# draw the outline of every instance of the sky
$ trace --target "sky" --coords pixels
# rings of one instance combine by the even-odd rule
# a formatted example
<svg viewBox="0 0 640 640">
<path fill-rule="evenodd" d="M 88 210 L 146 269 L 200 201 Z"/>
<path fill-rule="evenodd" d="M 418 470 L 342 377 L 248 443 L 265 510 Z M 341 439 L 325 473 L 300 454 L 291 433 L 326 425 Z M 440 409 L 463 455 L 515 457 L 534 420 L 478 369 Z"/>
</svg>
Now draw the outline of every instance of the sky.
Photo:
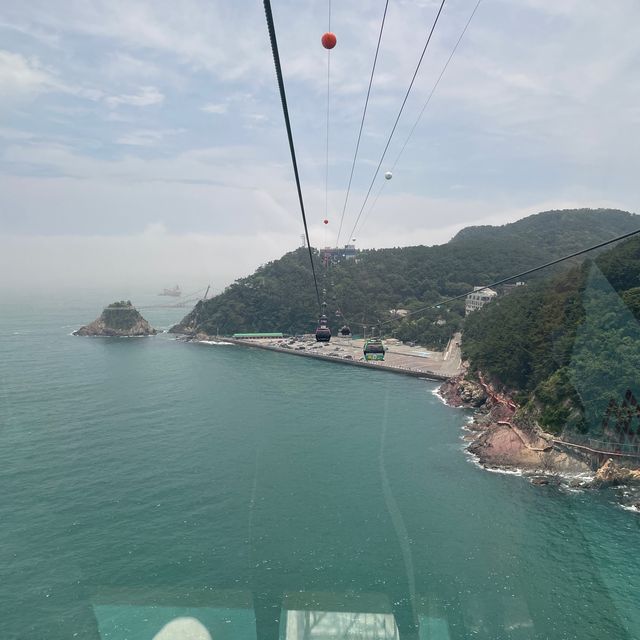
<svg viewBox="0 0 640 640">
<path fill-rule="evenodd" d="M 258 0 L 32 0 L 0 3 L 0 266 L 5 286 L 111 286 L 132 283 L 153 290 L 180 283 L 183 287 L 212 285 L 214 292 L 301 244 L 302 225 L 262 3 Z M 354 236 L 359 248 L 445 243 L 461 228 L 474 224 L 503 224 L 543 210 L 573 207 L 613 207 L 635 212 L 640 194 L 638 143 L 640 136 L 640 44 L 634 25 L 640 24 L 640 5 L 634 0 L 482 0 L 458 49 L 397 164 L 395 159 L 478 0 L 447 0 L 381 170 L 394 168 L 390 182 L 379 175 L 359 227 L 351 231 L 439 6 L 438 0 L 390 0 L 379 58 L 340 244 Z M 330 25 L 339 42 L 331 54 L 328 182 L 325 200 L 327 55 L 319 40 L 328 27 L 328 0 L 272 0 L 312 246 L 335 244 L 385 0 L 332 0 Z"/>
</svg>

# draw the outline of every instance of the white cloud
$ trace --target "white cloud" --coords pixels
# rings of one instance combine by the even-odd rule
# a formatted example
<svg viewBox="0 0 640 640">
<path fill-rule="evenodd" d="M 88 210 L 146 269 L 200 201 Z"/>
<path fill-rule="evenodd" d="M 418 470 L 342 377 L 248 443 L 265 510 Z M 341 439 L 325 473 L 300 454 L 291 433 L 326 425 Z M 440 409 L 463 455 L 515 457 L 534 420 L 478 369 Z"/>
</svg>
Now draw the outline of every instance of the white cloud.
<svg viewBox="0 0 640 640">
<path fill-rule="evenodd" d="M 0 95 L 8 99 L 16 94 L 35 93 L 42 91 L 55 85 L 55 80 L 51 74 L 43 68 L 38 59 L 34 57 L 28 58 L 20 54 L 0 49 Z"/>
<path fill-rule="evenodd" d="M 279 257 L 299 244 L 299 234 L 280 234 L 269 232 L 256 236 L 241 234 L 184 234 L 168 233 L 159 225 L 135 234 L 124 236 L 79 236 L 73 235 L 41 236 L 12 236 L 0 234 L 0 270 L 6 273 L 19 273 L 19 277 L 3 280 L 1 289 L 18 288 L 27 281 L 45 290 L 88 286 L 95 290 L 120 288 L 127 292 L 132 285 L 154 293 L 163 287 L 178 282 L 185 288 L 198 289 L 210 283 L 219 291 L 238 277 L 249 274 L 262 263 Z"/>
<path fill-rule="evenodd" d="M 177 135 L 185 131 L 181 129 L 170 129 L 164 130 L 145 129 L 141 130 L 135 130 L 123 135 L 116 139 L 116 143 L 122 145 L 141 146 L 146 147 L 156 145 L 160 143 L 169 136 Z"/>
<path fill-rule="evenodd" d="M 143 86 L 136 94 L 124 94 L 106 97 L 106 103 L 112 108 L 116 108 L 121 105 L 137 107 L 145 107 L 160 104 L 164 101 L 165 96 L 156 88 L 152 86 Z"/>
<path fill-rule="evenodd" d="M 163 70 L 155 63 L 130 54 L 122 51 L 117 51 L 108 53 L 106 62 L 103 69 L 112 81 L 121 82 L 123 78 L 157 78 L 163 75 Z"/>
<path fill-rule="evenodd" d="M 246 121 L 244 125 L 247 130 L 253 130 L 262 127 L 267 123 L 269 119 L 267 115 L 262 113 L 247 113 L 244 117 Z"/>
<path fill-rule="evenodd" d="M 228 107 L 227 103 L 209 103 L 201 107 L 201 111 L 211 114 L 220 115 L 227 113 Z"/>
<path fill-rule="evenodd" d="M 45 92 L 53 92 L 62 93 L 93 101 L 97 101 L 103 97 L 103 93 L 99 89 L 89 88 L 70 83 L 64 82 L 54 70 L 45 67 L 36 56 L 26 57 L 21 54 L 5 50 L 0 50 L 0 99 L 7 101 L 36 95 Z"/>
<path fill-rule="evenodd" d="M 17 141 L 20 140 L 29 140 L 34 138 L 34 135 L 31 133 L 16 129 L 0 127 L 0 138 L 7 140 Z"/>
<path fill-rule="evenodd" d="M 168 157 L 142 158 L 131 155 L 114 159 L 100 159 L 77 151 L 65 144 L 45 142 L 25 145 L 15 142 L 5 150 L 1 158 L 15 168 L 26 166 L 37 167 L 39 173 L 49 171 L 57 175 L 124 184 L 151 182 L 212 184 L 228 188 L 249 191 L 275 184 L 275 191 L 285 190 L 290 192 L 289 166 L 268 165 L 261 161 L 262 155 L 259 149 L 252 147 L 233 146 L 205 148 L 180 152 Z M 132 136 L 154 140 L 160 137 L 184 133 L 181 129 L 156 130 L 148 129 L 130 132 Z"/>
<path fill-rule="evenodd" d="M 17 32 L 34 39 L 52 48 L 60 48 L 60 37 L 56 34 L 37 27 L 30 24 L 19 24 L 6 21 L 0 19 L 0 29 L 4 29 Z"/>
<path fill-rule="evenodd" d="M 270 67 L 270 63 L 256 43 L 265 39 L 264 15 L 262 11 L 242 11 L 242 3 L 206 2 L 188 0 L 178 3 L 160 3 L 149 0 L 142 0 L 132 3 L 127 0 L 113 0 L 109 2 L 92 2 L 74 3 L 64 12 L 59 4 L 35 0 L 24 11 L 15 6 L 12 12 L 20 16 L 24 13 L 36 17 L 43 28 L 68 34 L 77 34 L 110 41 L 118 49 L 126 48 L 136 52 L 161 52 L 168 55 L 177 62 L 193 68 L 204 69 L 222 78 L 233 79 L 250 76 L 256 69 L 263 71 Z"/>
</svg>

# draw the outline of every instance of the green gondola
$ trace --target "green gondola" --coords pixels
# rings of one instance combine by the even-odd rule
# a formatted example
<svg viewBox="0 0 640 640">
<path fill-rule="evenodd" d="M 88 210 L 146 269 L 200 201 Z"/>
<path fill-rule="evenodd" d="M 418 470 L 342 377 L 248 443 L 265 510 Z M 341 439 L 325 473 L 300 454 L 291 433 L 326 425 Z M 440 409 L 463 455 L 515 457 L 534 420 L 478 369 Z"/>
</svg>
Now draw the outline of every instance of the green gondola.
<svg viewBox="0 0 640 640">
<path fill-rule="evenodd" d="M 383 361 L 385 356 L 386 349 L 382 341 L 377 338 L 371 338 L 365 342 L 363 350 L 364 356 L 366 361 Z"/>
</svg>

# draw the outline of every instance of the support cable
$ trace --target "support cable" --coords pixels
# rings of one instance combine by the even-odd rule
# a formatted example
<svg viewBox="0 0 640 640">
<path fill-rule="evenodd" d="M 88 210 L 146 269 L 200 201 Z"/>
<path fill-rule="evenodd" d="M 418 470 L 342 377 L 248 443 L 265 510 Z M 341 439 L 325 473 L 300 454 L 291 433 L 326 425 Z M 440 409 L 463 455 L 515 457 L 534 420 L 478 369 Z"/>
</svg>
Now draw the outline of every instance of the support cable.
<svg viewBox="0 0 640 640">
<path fill-rule="evenodd" d="M 326 112 L 326 156 L 325 179 L 325 219 L 328 219 L 328 189 L 329 167 L 329 149 L 330 127 L 330 82 L 331 60 L 331 50 L 327 49 L 327 89 Z M 328 0 L 328 27 L 327 31 L 331 33 L 331 0 Z"/>
<path fill-rule="evenodd" d="M 446 0 L 442 0 L 440 6 L 417 64 L 410 83 L 405 95 L 394 124 L 383 151 L 372 179 L 363 203 L 361 207 L 352 230 L 349 237 L 353 237 L 354 233 L 367 202 L 379 171 L 396 129 L 414 83 L 423 60 Z"/>
<path fill-rule="evenodd" d="M 263 0 L 272 51 L 277 78 L 289 145 L 299 201 L 311 266 L 318 305 L 320 311 L 322 314 L 322 308 L 313 257 L 305 211 L 294 145 L 287 103 L 284 83 L 278 48 L 270 0 Z"/>
<path fill-rule="evenodd" d="M 363 111 L 355 150 L 343 208 L 336 242 L 336 246 L 339 246 L 339 241 L 342 229 L 345 213 L 348 201 L 358 153 L 366 114 L 374 75 L 377 63 L 381 40 L 386 18 L 389 0 L 386 0 L 377 43 L 374 59 L 372 67 Z"/>
<path fill-rule="evenodd" d="M 422 118 L 435 92 L 447 69 L 459 46 L 466 32 L 482 1 L 478 0 L 461 33 L 438 77 L 434 84 L 428 97 L 402 146 L 390 170 L 394 171 L 411 138 Z M 361 232 L 365 221 L 374 209 L 380 196 L 388 181 L 384 180 L 371 206 L 368 211 L 362 219 L 360 227 Z"/>
</svg>

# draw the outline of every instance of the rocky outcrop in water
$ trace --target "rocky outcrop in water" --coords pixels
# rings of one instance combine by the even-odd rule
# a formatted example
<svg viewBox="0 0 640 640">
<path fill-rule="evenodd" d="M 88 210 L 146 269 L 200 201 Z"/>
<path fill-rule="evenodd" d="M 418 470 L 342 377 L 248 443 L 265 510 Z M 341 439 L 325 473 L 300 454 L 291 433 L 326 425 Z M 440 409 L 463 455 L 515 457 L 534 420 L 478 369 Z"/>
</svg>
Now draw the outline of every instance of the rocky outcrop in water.
<svg viewBox="0 0 640 640">
<path fill-rule="evenodd" d="M 460 407 L 477 408 L 483 405 L 487 399 L 487 395 L 481 386 L 476 383 L 466 379 L 462 376 L 458 376 L 443 383 L 439 389 L 439 393 L 448 405 L 456 407 Z"/>
<path fill-rule="evenodd" d="M 636 469 L 632 469 L 615 463 L 611 457 L 598 469 L 593 482 L 600 486 L 615 486 L 631 484 L 640 484 L 640 470 Z"/>
<path fill-rule="evenodd" d="M 154 335 L 159 332 L 150 325 L 135 308 L 130 301 L 120 301 L 113 303 L 106 307 L 98 318 L 91 323 L 72 333 L 78 336 L 121 337 L 137 337 Z"/>
</svg>

